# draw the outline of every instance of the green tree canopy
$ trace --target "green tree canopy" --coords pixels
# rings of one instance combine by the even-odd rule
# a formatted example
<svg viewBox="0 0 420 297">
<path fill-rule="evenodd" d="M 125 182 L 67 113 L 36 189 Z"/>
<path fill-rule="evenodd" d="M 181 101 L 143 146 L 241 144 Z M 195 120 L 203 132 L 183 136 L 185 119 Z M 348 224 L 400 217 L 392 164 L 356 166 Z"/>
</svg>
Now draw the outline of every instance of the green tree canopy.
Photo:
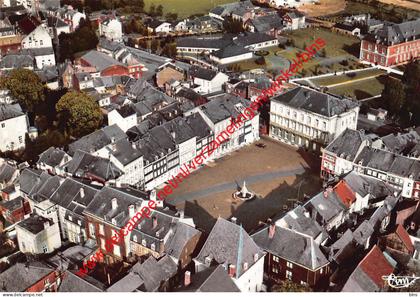
<svg viewBox="0 0 420 297">
<path fill-rule="evenodd" d="M 7 89 L 11 91 L 12 96 L 16 98 L 19 104 L 26 110 L 32 112 L 36 106 L 44 101 L 44 87 L 41 81 L 37 75 L 33 71 L 25 69 L 13 69 L 8 75 L 0 79 L 0 86 Z"/>
<path fill-rule="evenodd" d="M 60 121 L 67 131 L 69 133 L 73 136 L 78 137 L 85 135 L 94 131 L 101 126 L 103 118 L 100 108 L 93 98 L 84 93 L 72 91 L 67 93 L 61 97 L 56 106 L 56 109 L 59 114 Z"/>
<path fill-rule="evenodd" d="M 284 281 L 283 281 L 279 284 L 274 285 L 271 290 L 273 292 L 310 292 L 312 291 L 309 287 L 302 285 L 297 284 L 292 282 L 288 280 Z"/>
<path fill-rule="evenodd" d="M 401 109 L 405 103 L 405 98 L 406 94 L 405 93 L 404 86 L 400 80 L 392 78 L 388 78 L 385 84 L 385 87 L 382 93 L 382 99 L 389 112 L 394 115 L 398 115 L 400 113 Z"/>
</svg>

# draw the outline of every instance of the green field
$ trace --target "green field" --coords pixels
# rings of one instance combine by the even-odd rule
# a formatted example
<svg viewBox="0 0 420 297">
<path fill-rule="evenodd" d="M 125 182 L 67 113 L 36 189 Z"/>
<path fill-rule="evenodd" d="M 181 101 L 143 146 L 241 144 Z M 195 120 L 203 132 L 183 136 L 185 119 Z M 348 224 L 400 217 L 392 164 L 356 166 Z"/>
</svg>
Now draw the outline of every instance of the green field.
<svg viewBox="0 0 420 297">
<path fill-rule="evenodd" d="M 373 76 L 377 76 L 381 75 L 386 74 L 386 71 L 378 69 L 368 69 L 363 71 L 353 72 L 353 76 L 348 76 L 347 74 L 343 75 L 340 75 L 324 77 L 311 79 L 311 81 L 315 84 L 319 86 L 327 86 L 345 82 L 356 80 L 356 81 L 365 78 Z"/>
<path fill-rule="evenodd" d="M 366 80 L 331 88 L 329 88 L 329 92 L 335 94 L 348 96 L 359 100 L 374 96 L 381 94 L 384 87 L 384 82 L 381 76 L 376 78 L 368 79 Z"/>
<path fill-rule="evenodd" d="M 161 5 L 163 6 L 164 10 L 163 9 L 164 14 L 169 13 L 167 12 L 173 13 L 177 13 L 179 18 L 184 18 L 194 14 L 206 14 L 213 8 L 221 4 L 236 2 L 235 0 L 145 0 L 145 7 L 148 11 L 150 4 L 155 4 L 156 6 Z"/>
</svg>

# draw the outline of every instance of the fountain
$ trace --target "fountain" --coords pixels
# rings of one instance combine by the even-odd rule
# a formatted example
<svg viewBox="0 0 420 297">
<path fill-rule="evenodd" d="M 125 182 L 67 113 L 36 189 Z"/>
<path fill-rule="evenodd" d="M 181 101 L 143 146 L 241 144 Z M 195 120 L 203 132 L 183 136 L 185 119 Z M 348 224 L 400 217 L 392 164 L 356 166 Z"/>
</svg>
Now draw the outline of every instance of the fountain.
<svg viewBox="0 0 420 297">
<path fill-rule="evenodd" d="M 255 193 L 252 192 L 248 190 L 246 186 L 246 182 L 244 180 L 242 188 L 234 193 L 233 194 L 233 198 L 245 201 L 251 200 L 251 199 L 255 198 Z"/>
</svg>

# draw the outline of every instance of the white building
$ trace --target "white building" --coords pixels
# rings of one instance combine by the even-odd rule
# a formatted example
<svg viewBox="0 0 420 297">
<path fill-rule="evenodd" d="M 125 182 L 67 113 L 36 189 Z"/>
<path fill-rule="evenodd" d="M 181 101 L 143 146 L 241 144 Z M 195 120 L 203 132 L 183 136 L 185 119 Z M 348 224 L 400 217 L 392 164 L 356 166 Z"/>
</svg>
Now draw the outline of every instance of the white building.
<svg viewBox="0 0 420 297">
<path fill-rule="evenodd" d="M 111 41 L 122 42 L 122 38 L 123 34 L 122 29 L 122 23 L 115 17 L 111 17 L 113 18 L 108 18 L 100 23 L 99 26 L 99 32 L 100 36 L 103 36 Z"/>
<path fill-rule="evenodd" d="M 337 97 L 302 87 L 297 87 L 285 93 L 271 98 L 270 113 L 270 129 L 269 133 L 270 137 L 277 139 L 289 144 L 303 147 L 315 151 L 320 151 L 320 148 L 325 146 L 347 128 L 355 129 L 357 125 L 359 106 L 357 102 L 346 99 L 341 99 Z"/>
<path fill-rule="evenodd" d="M 275 7 L 293 7 L 295 8 L 301 6 L 299 5 L 308 4 L 312 4 L 319 3 L 319 0 L 270 0 L 270 5 L 274 6 Z"/>
<path fill-rule="evenodd" d="M 33 215 L 16 225 L 16 233 L 20 252 L 24 253 L 39 254 L 44 254 L 52 252 L 61 246 L 61 240 L 58 223 L 54 223 L 50 220 L 37 215 Z"/>
<path fill-rule="evenodd" d="M 110 126 L 116 124 L 125 132 L 130 128 L 135 126 L 136 124 L 137 126 L 137 114 L 135 109 L 133 105 L 129 104 L 127 104 L 118 109 L 115 109 L 108 113 L 108 125 Z"/>
<path fill-rule="evenodd" d="M 194 84 L 194 91 L 200 94 L 212 93 L 216 92 L 221 91 L 224 84 L 228 81 L 229 77 L 224 73 L 209 69 L 194 66 L 190 68 L 189 75 L 192 79 Z"/>
<path fill-rule="evenodd" d="M 52 40 L 47 28 L 46 28 L 44 24 L 38 25 L 35 29 L 22 39 L 22 48 L 26 49 L 37 48 L 52 48 Z"/>
<path fill-rule="evenodd" d="M 29 125 L 27 115 L 23 113 L 21 108 L 18 104 L 12 105 L 8 105 L 0 104 L 0 140 L 1 138 L 0 147 L 0 151 L 2 152 L 11 150 L 12 151 L 25 148 L 25 137 L 28 132 Z"/>
<path fill-rule="evenodd" d="M 250 59 L 254 58 L 253 57 L 253 53 L 249 50 L 240 46 L 232 45 L 217 51 L 210 54 L 210 59 L 214 61 L 219 64 L 227 64 L 234 63 Z"/>
</svg>

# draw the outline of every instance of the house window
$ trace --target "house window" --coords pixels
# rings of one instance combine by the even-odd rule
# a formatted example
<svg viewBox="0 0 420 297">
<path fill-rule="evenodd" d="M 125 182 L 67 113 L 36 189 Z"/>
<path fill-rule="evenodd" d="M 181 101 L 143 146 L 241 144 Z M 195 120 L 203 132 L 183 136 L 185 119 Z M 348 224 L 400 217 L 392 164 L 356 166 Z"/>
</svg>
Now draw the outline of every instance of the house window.
<svg viewBox="0 0 420 297">
<path fill-rule="evenodd" d="M 105 250 L 105 240 L 101 238 L 100 240 L 101 244 L 101 249 L 104 250 Z"/>
<path fill-rule="evenodd" d="M 279 257 L 273 255 L 273 261 L 275 262 L 279 262 Z"/>
<path fill-rule="evenodd" d="M 19 136 L 18 139 L 19 139 L 19 143 L 23 143 L 23 139 L 22 136 Z"/>
<path fill-rule="evenodd" d="M 272 272 L 277 274 L 278 272 L 278 268 L 274 267 L 272 268 Z"/>
<path fill-rule="evenodd" d="M 5 127 L 5 123 L 2 123 L 1 126 L 3 129 Z"/>
<path fill-rule="evenodd" d="M 287 270 L 286 271 L 286 277 L 287 279 L 292 280 L 292 272 Z"/>
<path fill-rule="evenodd" d="M 142 245 L 146 247 L 147 243 L 145 239 L 142 240 Z"/>
<path fill-rule="evenodd" d="M 48 253 L 48 248 L 45 244 L 42 248 L 43 249 L 43 253 Z"/>
<path fill-rule="evenodd" d="M 300 284 L 304 286 L 307 286 L 307 283 L 303 281 L 300 281 Z"/>
<path fill-rule="evenodd" d="M 155 250 L 155 243 L 152 243 L 151 246 L 151 248 L 154 252 Z"/>
<path fill-rule="evenodd" d="M 91 237 L 95 238 L 95 228 L 94 224 L 90 223 L 89 224 L 89 232 L 91 236 Z"/>
<path fill-rule="evenodd" d="M 293 264 L 291 262 L 287 262 L 287 267 L 289 268 L 293 268 Z"/>
<path fill-rule="evenodd" d="M 120 246 L 116 245 L 114 245 L 114 249 L 113 251 L 114 255 L 119 256 L 121 256 Z"/>
<path fill-rule="evenodd" d="M 101 224 L 99 224 L 99 233 L 100 235 L 104 235 L 104 226 Z"/>
</svg>

